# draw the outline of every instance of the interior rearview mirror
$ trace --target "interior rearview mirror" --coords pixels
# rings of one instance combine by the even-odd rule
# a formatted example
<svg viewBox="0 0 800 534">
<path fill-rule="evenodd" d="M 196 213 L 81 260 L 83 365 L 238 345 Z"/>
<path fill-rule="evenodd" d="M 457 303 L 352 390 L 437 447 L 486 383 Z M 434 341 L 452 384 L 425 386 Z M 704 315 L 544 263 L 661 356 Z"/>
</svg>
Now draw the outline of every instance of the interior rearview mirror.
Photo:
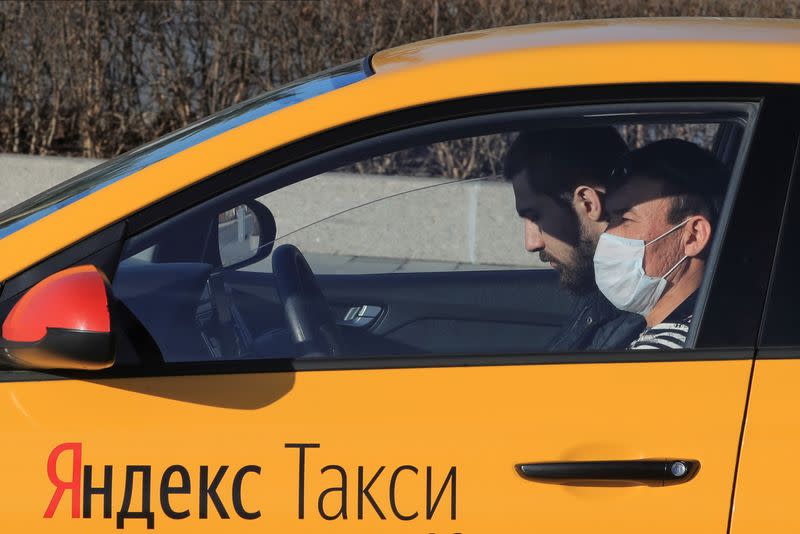
<svg viewBox="0 0 800 534">
<path fill-rule="evenodd" d="M 51 275 L 30 288 L 14 305 L 2 325 L 2 337 L 0 341 L 0 361 L 19 368 L 43 370 L 52 369 L 68 369 L 95 370 L 110 367 L 114 362 L 114 349 L 109 308 L 109 284 L 105 275 L 93 266 L 86 265 L 70 268 Z"/>
</svg>

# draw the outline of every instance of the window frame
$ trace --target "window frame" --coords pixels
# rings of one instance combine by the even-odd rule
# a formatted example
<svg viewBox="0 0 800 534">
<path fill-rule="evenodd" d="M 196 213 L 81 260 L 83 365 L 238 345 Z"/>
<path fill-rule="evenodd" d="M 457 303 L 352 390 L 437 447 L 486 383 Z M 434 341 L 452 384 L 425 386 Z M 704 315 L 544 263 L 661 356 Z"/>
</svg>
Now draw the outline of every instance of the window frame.
<svg viewBox="0 0 800 534">
<path fill-rule="evenodd" d="M 383 134 L 341 147 L 289 165 L 206 200 L 164 221 L 175 226 L 160 229 L 170 235 L 176 235 L 175 228 L 182 229 L 183 221 L 204 220 L 228 207 L 242 204 L 331 171 L 341 165 L 425 144 L 497 133 L 499 128 L 504 132 L 538 123 L 537 128 L 563 127 L 567 122 L 581 125 L 588 121 L 594 121 L 594 126 L 614 124 L 629 114 L 634 122 L 643 121 L 668 124 L 696 121 L 700 123 L 746 120 L 744 132 L 738 146 L 718 226 L 722 232 L 726 230 L 732 204 L 737 192 L 743 166 L 759 111 L 757 102 L 736 102 L 707 100 L 703 102 L 650 102 L 599 104 L 583 106 L 558 106 L 485 114 L 403 129 Z M 688 345 L 693 346 L 702 325 L 703 314 L 722 241 L 714 238 L 702 285 L 698 289 L 694 326 L 689 332 Z M 149 227 L 125 241 L 125 252 L 130 256 L 155 244 L 161 235 L 148 236 Z M 330 217 L 326 217 L 302 228 L 307 228 Z M 380 202 L 387 199 L 379 199 L 371 202 Z"/>
<path fill-rule="evenodd" d="M 35 282 L 63 268 L 95 258 L 112 278 L 115 252 L 118 260 L 121 243 L 139 232 L 205 200 L 235 188 L 258 177 L 343 146 L 394 131 L 449 120 L 506 111 L 580 105 L 674 102 L 757 102 L 761 104 L 728 227 L 720 246 L 719 265 L 711 281 L 705 319 L 698 330 L 696 348 L 675 351 L 566 354 L 547 354 L 464 356 L 424 356 L 329 360 L 233 360 L 184 364 L 151 362 L 128 368 L 114 368 L 99 372 L 44 373 L 8 370 L 0 372 L 0 380 L 83 378 L 319 370 L 575 363 L 603 363 L 732 359 L 752 359 L 754 352 L 784 201 L 800 129 L 800 125 L 784 120 L 800 111 L 800 91 L 796 86 L 745 84 L 638 84 L 630 85 L 550 89 L 480 96 L 427 105 L 369 118 L 312 136 L 259 156 L 210 177 L 151 206 L 73 246 L 7 281 L 0 296 L 0 306 L 5 307 Z M 775 188 L 761 188 L 763 175 L 774 175 Z M 737 310 L 734 327 L 728 320 L 730 309 Z M 748 258 L 770 260 L 757 265 Z"/>
</svg>

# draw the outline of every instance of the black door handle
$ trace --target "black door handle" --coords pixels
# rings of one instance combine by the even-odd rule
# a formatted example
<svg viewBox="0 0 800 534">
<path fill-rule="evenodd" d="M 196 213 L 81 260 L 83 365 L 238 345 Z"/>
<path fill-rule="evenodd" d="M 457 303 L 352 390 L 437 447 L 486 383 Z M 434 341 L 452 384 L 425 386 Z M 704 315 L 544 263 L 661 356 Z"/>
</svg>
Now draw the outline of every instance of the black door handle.
<svg viewBox="0 0 800 534">
<path fill-rule="evenodd" d="M 554 462 L 517 464 L 516 470 L 524 478 L 536 481 L 559 483 L 592 482 L 629 482 L 661 485 L 681 483 L 689 480 L 697 473 L 700 463 L 695 460 L 662 459 L 650 460 L 599 461 Z"/>
</svg>

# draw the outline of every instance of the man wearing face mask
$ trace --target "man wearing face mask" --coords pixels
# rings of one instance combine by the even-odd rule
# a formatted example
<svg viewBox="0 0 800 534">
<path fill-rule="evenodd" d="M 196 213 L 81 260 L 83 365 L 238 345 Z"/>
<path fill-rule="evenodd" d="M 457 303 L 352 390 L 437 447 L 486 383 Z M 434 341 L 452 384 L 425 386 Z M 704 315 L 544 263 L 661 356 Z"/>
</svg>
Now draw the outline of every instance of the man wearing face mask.
<svg viewBox="0 0 800 534">
<path fill-rule="evenodd" d="M 692 143 L 676 139 L 669 139 L 653 143 L 624 155 L 613 173 L 617 179 L 607 198 L 610 221 L 607 231 L 600 237 L 594 259 L 595 275 L 599 289 L 617 308 L 642 315 L 647 326 L 630 345 L 629 349 L 677 349 L 685 346 L 696 302 L 696 293 L 701 284 L 714 230 L 718 219 L 728 175 L 723 165 L 709 152 Z"/>
<path fill-rule="evenodd" d="M 599 235 L 606 229 L 605 195 L 614 164 L 628 147 L 613 127 L 593 127 L 524 132 L 514 141 L 505 158 L 504 175 L 513 184 L 516 206 L 524 226 L 524 247 L 530 252 L 538 252 L 541 260 L 548 263 L 558 272 L 561 287 L 579 299 L 572 315 L 546 349 L 552 352 L 564 352 L 591 349 L 600 350 L 625 349 L 645 325 L 640 316 L 619 311 L 599 292 L 595 283 L 592 259 Z"/>
</svg>

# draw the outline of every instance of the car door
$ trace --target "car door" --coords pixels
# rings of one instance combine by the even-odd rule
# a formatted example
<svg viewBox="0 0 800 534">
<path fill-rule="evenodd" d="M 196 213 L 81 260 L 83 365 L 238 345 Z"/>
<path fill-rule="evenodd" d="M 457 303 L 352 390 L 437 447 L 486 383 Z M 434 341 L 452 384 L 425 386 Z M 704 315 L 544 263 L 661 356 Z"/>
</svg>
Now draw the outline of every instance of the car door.
<svg viewBox="0 0 800 534">
<path fill-rule="evenodd" d="M 137 321 L 119 327 L 118 366 L 96 373 L 2 371 L 0 414 L 6 431 L 0 462 L 5 523 L 16 529 L 100 532 L 118 529 L 174 531 L 315 531 L 482 532 L 503 531 L 726 532 L 757 329 L 783 202 L 797 138 L 797 127 L 782 119 L 797 108 L 794 90 L 756 86 L 639 86 L 530 93 L 519 109 L 509 111 L 506 94 L 426 108 L 427 124 L 420 130 L 417 110 L 397 114 L 393 128 L 401 138 L 425 145 L 473 123 L 456 123 L 468 103 L 475 121 L 503 110 L 503 120 L 520 130 L 531 121 L 578 127 L 595 120 L 611 125 L 630 114 L 652 118 L 669 113 L 668 135 L 692 135 L 692 128 L 681 130 L 674 116 L 702 122 L 739 123 L 744 133 L 736 148 L 721 226 L 712 248 L 688 348 L 674 351 L 610 351 L 546 352 L 546 340 L 521 340 L 513 347 L 485 338 L 479 351 L 450 351 L 451 345 L 426 345 L 424 332 L 408 337 L 426 351 L 393 354 L 369 350 L 332 357 L 294 357 L 266 352 L 233 356 L 191 349 L 197 359 L 176 357 L 186 336 L 176 327 L 156 329 L 189 308 L 198 323 L 220 260 L 206 254 L 153 262 L 147 236 L 165 236 L 158 227 L 201 231 L 192 218 L 206 208 L 215 216 L 239 205 L 242 198 L 266 198 L 301 179 L 360 161 L 358 154 L 375 154 L 374 146 L 389 146 L 386 123 L 360 125 L 357 141 L 245 181 L 237 168 L 212 179 L 232 185 L 186 192 L 128 220 L 122 241 L 100 241 L 89 255 L 75 252 L 62 263 L 94 263 L 108 272 L 118 297 L 137 314 L 131 291 L 140 290 Z M 515 284 L 512 270 L 494 269 L 483 275 L 428 271 L 372 275 L 361 269 L 343 280 L 319 277 L 324 296 L 345 306 L 377 303 L 392 309 L 405 299 L 409 321 L 425 319 L 432 290 L 441 290 L 443 319 L 457 320 L 468 314 L 488 324 L 504 300 L 491 289 Z M 235 306 L 247 325 L 269 320 L 275 289 L 249 294 L 259 305 Z M 467 309 L 451 296 L 467 294 L 478 283 L 490 288 Z M 222 289 L 248 294 L 242 274 Z M 249 276 L 268 289 L 272 273 L 264 269 Z M 556 295 L 554 275 L 531 276 Z M 530 302 L 531 316 L 548 310 L 547 302 Z M 37 277 L 34 272 L 6 287 L 24 287 Z M 330 197 L 308 197 L 309 206 L 325 206 Z M 143 274 L 127 287 L 121 280 L 135 271 Z M 644 129 L 629 132 L 645 144 L 649 136 Z M 445 342 L 448 338 L 434 325 L 432 336 Z M 261 336 L 275 331 L 262 323 Z M 173 282 L 161 284 L 168 269 Z"/>
<path fill-rule="evenodd" d="M 793 532 L 798 530 L 798 516 L 792 509 L 798 493 L 792 482 L 797 477 L 797 468 L 793 460 L 800 440 L 796 413 L 799 401 L 796 389 L 798 374 L 798 347 L 800 343 L 800 331 L 797 327 L 795 303 L 799 292 L 795 279 L 800 259 L 795 245 L 797 233 L 800 229 L 800 191 L 797 186 L 798 176 L 796 168 L 784 210 L 783 224 L 762 325 L 757 357 L 751 379 L 747 416 L 743 429 L 743 434 L 732 518 L 731 533 L 760 532 Z"/>
</svg>

